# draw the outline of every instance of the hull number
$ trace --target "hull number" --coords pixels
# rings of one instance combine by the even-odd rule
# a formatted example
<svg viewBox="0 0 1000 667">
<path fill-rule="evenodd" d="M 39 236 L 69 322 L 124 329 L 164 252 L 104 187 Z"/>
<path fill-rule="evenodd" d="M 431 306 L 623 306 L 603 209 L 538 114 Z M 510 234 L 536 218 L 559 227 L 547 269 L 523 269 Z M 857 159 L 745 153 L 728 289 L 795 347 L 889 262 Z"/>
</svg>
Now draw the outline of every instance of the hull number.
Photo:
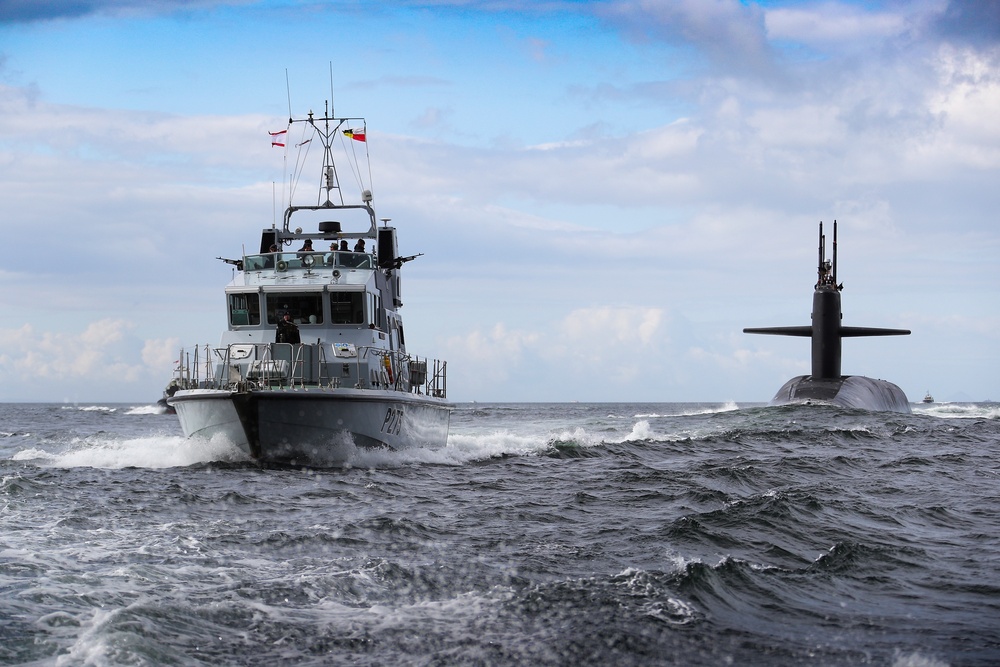
<svg viewBox="0 0 1000 667">
<path fill-rule="evenodd" d="M 403 409 L 399 409 L 391 407 L 387 409 L 387 412 L 380 430 L 383 433 L 391 435 L 398 435 L 400 432 L 404 413 Z"/>
</svg>

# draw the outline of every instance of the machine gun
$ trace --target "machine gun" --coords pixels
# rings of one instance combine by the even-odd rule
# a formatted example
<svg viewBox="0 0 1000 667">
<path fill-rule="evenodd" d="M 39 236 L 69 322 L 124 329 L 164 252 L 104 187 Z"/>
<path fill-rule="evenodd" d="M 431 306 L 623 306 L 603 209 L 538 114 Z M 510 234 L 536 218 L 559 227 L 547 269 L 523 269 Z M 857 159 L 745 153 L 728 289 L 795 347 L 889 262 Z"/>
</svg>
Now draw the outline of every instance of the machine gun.
<svg viewBox="0 0 1000 667">
<path fill-rule="evenodd" d="M 412 261 L 418 257 L 423 255 L 423 253 L 419 253 L 414 255 L 405 257 L 398 257 L 393 260 L 392 266 L 396 269 L 400 269 L 405 262 Z"/>
<path fill-rule="evenodd" d="M 217 257 L 216 259 L 220 260 L 228 264 L 235 266 L 238 271 L 243 271 L 243 261 L 241 260 L 229 259 L 221 257 Z"/>
</svg>

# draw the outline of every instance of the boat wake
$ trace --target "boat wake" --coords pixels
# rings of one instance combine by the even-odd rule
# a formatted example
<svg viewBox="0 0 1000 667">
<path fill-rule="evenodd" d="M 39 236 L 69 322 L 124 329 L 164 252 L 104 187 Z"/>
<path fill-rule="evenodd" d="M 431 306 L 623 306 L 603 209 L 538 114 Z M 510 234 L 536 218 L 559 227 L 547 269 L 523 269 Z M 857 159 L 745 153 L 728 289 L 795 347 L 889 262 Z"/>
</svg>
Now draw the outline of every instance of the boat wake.
<svg viewBox="0 0 1000 667">
<path fill-rule="evenodd" d="M 236 446 L 222 438 L 216 438 L 210 441 L 189 439 L 178 436 L 152 436 L 136 438 L 116 439 L 94 436 L 76 440 L 66 449 L 57 453 L 36 448 L 28 448 L 14 454 L 12 460 L 32 463 L 41 467 L 64 468 L 77 468 L 86 467 L 104 469 L 141 468 L 156 469 L 182 467 L 215 462 L 239 463 L 250 461 Z"/>
</svg>

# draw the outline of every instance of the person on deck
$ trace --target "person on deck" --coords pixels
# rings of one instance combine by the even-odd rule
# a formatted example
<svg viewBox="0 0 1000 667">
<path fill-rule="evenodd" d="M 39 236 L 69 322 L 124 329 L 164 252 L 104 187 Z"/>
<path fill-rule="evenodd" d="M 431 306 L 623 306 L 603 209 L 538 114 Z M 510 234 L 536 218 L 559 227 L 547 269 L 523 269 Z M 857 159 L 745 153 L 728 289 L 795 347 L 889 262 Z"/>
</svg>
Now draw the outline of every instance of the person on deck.
<svg viewBox="0 0 1000 667">
<path fill-rule="evenodd" d="M 300 344 L 300 334 L 297 326 L 292 320 L 290 313 L 286 311 L 283 317 L 277 324 L 276 337 L 276 343 Z"/>
</svg>

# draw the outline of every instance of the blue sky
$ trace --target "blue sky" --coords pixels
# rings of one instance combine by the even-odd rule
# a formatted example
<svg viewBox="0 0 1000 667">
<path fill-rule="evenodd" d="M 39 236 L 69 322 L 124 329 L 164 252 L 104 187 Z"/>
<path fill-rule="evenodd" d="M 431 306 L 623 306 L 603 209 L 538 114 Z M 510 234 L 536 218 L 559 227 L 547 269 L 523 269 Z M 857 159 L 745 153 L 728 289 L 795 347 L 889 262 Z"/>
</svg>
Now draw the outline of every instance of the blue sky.
<svg viewBox="0 0 1000 667">
<path fill-rule="evenodd" d="M 845 325 L 911 328 L 911 337 L 845 340 L 843 372 L 892 379 L 915 401 L 928 389 L 944 400 L 1000 398 L 1000 235 L 995 220 L 1000 198 L 1000 2 L 740 2 L 724 0 L 581 2 L 341 2 L 81 0 L 73 3 L 0 0 L 0 217 L 10 240 L 6 263 L 0 267 L 0 400 L 151 401 L 158 397 L 179 346 L 218 342 L 229 266 L 215 260 L 252 246 L 273 217 L 273 183 L 282 181 L 281 156 L 268 145 L 266 131 L 283 128 L 288 115 L 321 108 L 330 97 L 331 62 L 337 113 L 367 118 L 377 210 L 398 225 L 403 254 L 425 253 L 404 270 L 404 315 L 411 352 L 448 359 L 450 396 L 457 401 L 768 400 L 787 378 L 810 370 L 807 340 L 742 335 L 742 327 L 808 324 L 819 221 L 839 220 Z"/>
</svg>

